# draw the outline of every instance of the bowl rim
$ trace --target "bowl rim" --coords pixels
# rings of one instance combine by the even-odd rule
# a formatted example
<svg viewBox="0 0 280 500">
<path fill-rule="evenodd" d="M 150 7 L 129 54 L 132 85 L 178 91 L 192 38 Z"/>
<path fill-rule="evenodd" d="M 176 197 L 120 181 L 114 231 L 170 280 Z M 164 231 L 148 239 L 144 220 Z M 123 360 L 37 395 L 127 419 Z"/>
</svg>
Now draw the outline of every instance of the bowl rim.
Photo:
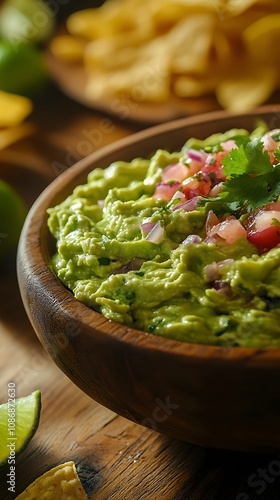
<svg viewBox="0 0 280 500">
<path fill-rule="evenodd" d="M 263 114 L 275 114 L 280 115 L 280 105 L 267 105 L 256 109 L 252 112 L 233 114 L 223 111 L 218 111 L 182 118 L 163 124 L 153 126 L 130 135 L 101 148 L 82 159 L 62 173 L 45 188 L 33 204 L 27 215 L 20 237 L 17 256 L 17 270 L 19 286 L 24 304 L 26 299 L 22 290 L 21 263 L 22 254 L 24 254 L 24 265 L 28 267 L 28 273 L 37 273 L 36 280 L 43 280 L 47 285 L 49 295 L 54 302 L 58 303 L 63 312 L 81 325 L 86 324 L 93 329 L 95 333 L 106 335 L 118 342 L 133 344 L 139 349 L 146 349 L 174 353 L 178 357 L 188 358 L 189 362 L 208 360 L 223 362 L 227 364 L 242 360 L 248 364 L 258 367 L 279 366 L 280 347 L 270 347 L 266 348 L 246 347 L 217 346 L 209 344 L 199 344 L 176 340 L 153 334 L 144 332 L 107 319 L 100 313 L 95 311 L 75 298 L 58 279 L 50 269 L 48 264 L 47 221 L 46 209 L 55 205 L 61 189 L 67 186 L 76 186 L 75 179 L 82 175 L 86 178 L 88 173 L 92 170 L 91 164 L 99 161 L 110 154 L 115 154 L 120 149 L 156 136 L 160 133 L 167 132 L 191 125 L 198 125 L 206 121 L 247 117 L 257 117 Z M 110 331 L 102 329 L 110 323 Z M 60 201 L 66 198 L 64 193 Z M 34 252 L 34 245 L 38 252 Z M 73 189 L 69 187 L 69 193 Z"/>
</svg>

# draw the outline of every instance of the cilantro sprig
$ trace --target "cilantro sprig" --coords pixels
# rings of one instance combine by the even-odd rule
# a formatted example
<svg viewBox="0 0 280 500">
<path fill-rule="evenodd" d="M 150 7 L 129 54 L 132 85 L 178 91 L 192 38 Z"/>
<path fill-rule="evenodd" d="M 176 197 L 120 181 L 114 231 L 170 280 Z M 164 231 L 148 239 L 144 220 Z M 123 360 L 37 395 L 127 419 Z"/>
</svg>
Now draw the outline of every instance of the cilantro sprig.
<svg viewBox="0 0 280 500">
<path fill-rule="evenodd" d="M 215 212 L 214 204 L 217 203 L 217 208 L 221 211 L 221 203 L 224 211 L 245 213 L 271 202 L 275 201 L 280 194 L 280 147 L 275 153 L 278 163 L 272 165 L 268 152 L 263 150 L 263 145 L 262 138 L 256 138 L 252 140 L 250 137 L 241 136 L 236 139 L 237 148 L 233 148 L 223 161 L 223 171 L 227 179 L 224 183 L 220 195 L 214 199 L 209 198 L 202 200 L 202 205 L 209 204 Z"/>
<path fill-rule="evenodd" d="M 223 161 L 223 171 L 226 177 L 234 177 L 245 174 L 253 174 L 257 176 L 272 172 L 273 170 L 273 165 L 271 164 L 269 155 L 267 151 L 263 151 L 263 143 L 261 138 L 247 141 L 242 138 L 242 140 L 236 141 L 238 148 L 233 148 Z"/>
</svg>

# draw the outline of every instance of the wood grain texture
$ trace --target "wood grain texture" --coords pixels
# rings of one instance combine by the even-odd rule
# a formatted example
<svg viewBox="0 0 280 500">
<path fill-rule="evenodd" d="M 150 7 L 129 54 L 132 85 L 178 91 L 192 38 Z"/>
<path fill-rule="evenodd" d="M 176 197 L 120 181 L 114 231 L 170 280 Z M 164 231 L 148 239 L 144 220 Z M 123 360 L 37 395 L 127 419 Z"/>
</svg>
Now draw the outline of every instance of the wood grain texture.
<svg viewBox="0 0 280 500">
<path fill-rule="evenodd" d="M 273 454 L 240 453 L 214 450 L 185 443 L 162 435 L 119 416 L 94 401 L 70 381 L 55 364 L 39 341 L 26 315 L 19 292 L 15 269 L 15 255 L 11 255 L 8 261 L 1 266 L 0 275 L 0 402 L 7 400 L 7 383 L 15 381 L 18 396 L 23 396 L 38 388 L 42 390 L 42 412 L 38 430 L 25 451 L 16 459 L 16 492 L 19 493 L 38 476 L 55 465 L 67 460 L 75 460 L 82 482 L 87 490 L 90 500 L 156 500 L 160 498 L 167 500 L 279 500 L 279 473 L 280 455 L 278 451 Z M 0 172 L 10 176 L 12 183 L 17 183 L 29 204 L 33 201 L 50 179 L 58 176 L 53 167 L 54 160 L 64 166 L 65 171 L 75 161 L 74 154 L 82 156 L 82 150 L 77 147 L 85 138 L 83 131 L 99 130 L 100 120 L 105 117 L 73 102 L 52 89 L 50 93 L 35 111 L 33 119 L 38 123 L 38 135 L 30 142 L 23 142 L 9 149 L 5 154 L 15 153 L 13 165 L 16 169 L 13 174 L 0 154 Z M 96 149 L 135 131 L 134 125 L 112 120 L 113 129 L 97 144 L 91 146 Z M 0 500 L 12 500 L 15 496 L 7 490 L 7 467 L 0 469 Z M 19 157 L 28 154 L 32 159 L 31 163 L 34 176 L 25 176 L 21 170 Z M 258 404 L 262 407 L 266 389 L 258 387 L 256 391 Z"/>
</svg>

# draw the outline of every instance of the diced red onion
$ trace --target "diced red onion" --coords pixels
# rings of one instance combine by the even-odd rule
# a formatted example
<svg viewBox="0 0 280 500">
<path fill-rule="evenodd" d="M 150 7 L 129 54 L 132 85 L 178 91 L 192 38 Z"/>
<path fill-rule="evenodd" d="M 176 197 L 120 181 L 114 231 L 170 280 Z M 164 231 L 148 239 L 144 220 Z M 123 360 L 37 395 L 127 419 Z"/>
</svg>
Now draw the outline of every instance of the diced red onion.
<svg viewBox="0 0 280 500">
<path fill-rule="evenodd" d="M 266 150 L 274 152 L 277 149 L 278 145 L 278 143 L 272 138 L 270 134 L 265 134 L 263 137 L 263 143 Z"/>
<path fill-rule="evenodd" d="M 209 174 L 208 174 L 204 172 L 202 172 L 201 175 L 202 175 L 202 179 L 205 181 L 209 181 L 210 179 L 210 178 Z"/>
<path fill-rule="evenodd" d="M 229 283 L 223 280 L 215 280 L 212 285 L 215 290 L 220 293 L 224 295 L 229 299 L 232 299 L 233 295 L 233 292 L 231 287 Z"/>
<path fill-rule="evenodd" d="M 193 234 L 192 235 L 188 235 L 186 239 L 185 237 L 185 240 L 183 240 L 182 244 L 187 245 L 201 243 L 202 239 L 199 235 Z"/>
<path fill-rule="evenodd" d="M 151 242 L 154 243 L 159 243 L 163 241 L 164 237 L 164 230 L 160 223 L 158 221 L 147 235 L 146 238 L 146 240 Z"/>
<path fill-rule="evenodd" d="M 221 269 L 226 266 L 231 264 L 234 263 L 234 259 L 232 259 L 228 258 L 230 259 L 225 259 L 221 261 L 220 260 L 217 264 L 219 268 L 220 269 Z"/>
<path fill-rule="evenodd" d="M 214 262 L 211 263 L 205 266 L 204 271 L 205 271 L 205 275 L 207 279 L 207 281 L 212 282 L 219 279 L 220 275 L 218 263 L 214 261 Z"/>
<path fill-rule="evenodd" d="M 206 155 L 204 151 L 200 150 L 193 149 L 189 149 L 186 153 L 188 158 L 189 158 L 198 162 L 204 162 L 206 158 Z"/>
<path fill-rule="evenodd" d="M 148 221 L 143 223 L 140 226 L 141 231 L 143 236 L 146 237 L 151 230 L 152 230 L 155 225 L 155 223 Z"/>
<path fill-rule="evenodd" d="M 104 208 L 104 205 L 105 201 L 103 200 L 98 200 L 97 203 L 100 208 Z"/>
<path fill-rule="evenodd" d="M 196 209 L 198 200 L 196 196 L 194 196 L 194 197 L 184 202 L 176 204 L 172 208 L 173 211 L 181 209 L 181 210 L 188 211 L 192 211 Z"/>
<path fill-rule="evenodd" d="M 223 188 L 223 182 L 221 182 L 217 184 L 210 190 L 209 195 L 211 197 L 217 197 L 221 192 Z"/>
<path fill-rule="evenodd" d="M 207 236 L 204 241 L 204 242 L 208 244 L 212 243 L 216 243 L 215 244 L 219 242 L 224 241 L 217 233 L 214 234 L 210 236 Z"/>
<path fill-rule="evenodd" d="M 128 264 L 116 269 L 111 273 L 114 274 L 122 274 L 126 273 L 130 271 L 139 270 L 141 267 L 144 261 L 144 259 L 135 257 L 137 258 L 133 258 Z"/>
<path fill-rule="evenodd" d="M 220 272 L 222 268 L 228 265 L 233 263 L 235 261 L 232 259 L 224 259 L 223 261 L 219 261 L 219 262 L 214 261 L 210 264 L 206 265 L 204 269 L 206 277 L 209 282 L 214 282 L 214 281 L 219 279 L 220 277 Z"/>
<path fill-rule="evenodd" d="M 172 198 L 172 200 L 177 199 L 185 199 L 185 195 L 180 191 L 176 191 Z"/>
</svg>

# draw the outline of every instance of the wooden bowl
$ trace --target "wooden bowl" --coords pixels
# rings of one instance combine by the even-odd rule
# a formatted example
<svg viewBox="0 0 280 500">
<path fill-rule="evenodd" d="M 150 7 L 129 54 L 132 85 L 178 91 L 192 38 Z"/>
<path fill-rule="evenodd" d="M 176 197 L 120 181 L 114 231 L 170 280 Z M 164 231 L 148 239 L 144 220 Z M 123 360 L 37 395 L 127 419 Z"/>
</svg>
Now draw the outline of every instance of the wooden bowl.
<svg viewBox="0 0 280 500">
<path fill-rule="evenodd" d="M 280 348 L 265 349 L 217 347 L 185 343 L 147 334 L 107 320 L 101 315 L 75 299 L 54 276 L 48 267 L 54 244 L 48 231 L 46 209 L 62 201 L 78 184 L 86 182 L 87 174 L 96 166 L 107 167 L 114 159 L 128 161 L 137 156 L 145 157 L 159 148 L 174 150 L 181 148 L 188 137 L 195 136 L 200 138 L 234 127 L 255 128 L 257 118 L 265 119 L 270 129 L 280 127 L 280 107 L 275 105 L 241 115 L 229 115 L 224 112 L 217 112 L 179 120 L 154 127 L 116 142 L 92 154 L 62 174 L 46 188 L 30 210 L 23 229 L 18 250 L 18 278 L 23 301 L 28 315 L 38 337 L 56 364 L 74 383 L 95 400 L 124 417 L 172 437 L 202 446 L 254 452 L 269 452 L 280 449 Z"/>
</svg>

